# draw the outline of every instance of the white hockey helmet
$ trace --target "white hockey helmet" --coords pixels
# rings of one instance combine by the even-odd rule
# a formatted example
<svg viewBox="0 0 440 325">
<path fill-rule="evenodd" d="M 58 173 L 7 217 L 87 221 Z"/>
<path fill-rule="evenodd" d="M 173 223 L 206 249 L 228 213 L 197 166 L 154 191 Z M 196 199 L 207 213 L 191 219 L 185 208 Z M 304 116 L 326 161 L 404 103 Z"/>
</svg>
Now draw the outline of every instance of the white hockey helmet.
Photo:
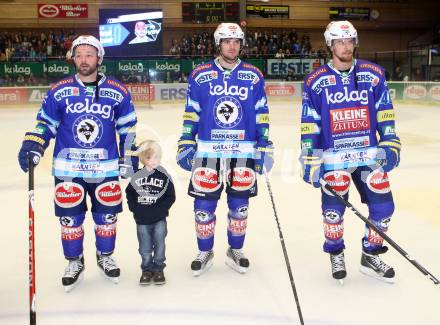
<svg viewBox="0 0 440 325">
<path fill-rule="evenodd" d="M 327 46 L 332 46 L 332 41 L 338 39 L 354 39 L 355 46 L 359 45 L 358 44 L 358 38 L 357 31 L 352 24 L 348 21 L 333 21 L 328 24 L 324 35 Z"/>
<path fill-rule="evenodd" d="M 75 56 L 75 48 L 80 45 L 88 45 L 92 46 L 96 48 L 98 53 L 98 64 L 101 65 L 104 57 L 105 51 L 102 45 L 98 39 L 91 35 L 81 35 L 73 41 L 71 48 L 67 55 L 68 58 L 69 54 L 72 58 Z"/>
<path fill-rule="evenodd" d="M 235 23 L 221 23 L 217 28 L 215 32 L 214 33 L 214 37 L 216 46 L 219 46 L 220 44 L 221 39 L 229 39 L 227 38 L 240 39 L 242 42 L 242 46 L 246 45 L 245 44 L 245 37 L 244 33 L 239 25 Z"/>
</svg>

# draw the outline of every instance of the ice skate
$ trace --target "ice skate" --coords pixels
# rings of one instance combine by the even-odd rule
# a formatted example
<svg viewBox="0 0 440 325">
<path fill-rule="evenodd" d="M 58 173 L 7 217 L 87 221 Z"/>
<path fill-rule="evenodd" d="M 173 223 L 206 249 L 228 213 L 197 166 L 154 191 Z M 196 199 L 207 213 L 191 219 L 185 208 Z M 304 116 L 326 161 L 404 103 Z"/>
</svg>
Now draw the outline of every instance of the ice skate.
<svg viewBox="0 0 440 325">
<path fill-rule="evenodd" d="M 330 258 L 332 270 L 332 275 L 334 279 L 338 280 L 341 285 L 345 284 L 343 279 L 346 277 L 347 274 L 345 264 L 345 260 L 344 253 L 345 252 L 341 251 L 339 252 L 334 254 L 330 253 Z"/>
<path fill-rule="evenodd" d="M 227 258 L 225 262 L 226 264 L 227 265 L 237 272 L 242 274 L 246 273 L 249 267 L 249 261 L 244 255 L 241 249 L 236 249 L 228 248 L 227 253 L 226 251 Z"/>
<path fill-rule="evenodd" d="M 387 247 L 383 247 L 377 252 L 371 253 L 367 253 L 363 251 L 362 255 L 361 260 L 360 272 L 364 274 L 379 280 L 384 281 L 388 283 L 394 283 L 395 272 L 393 268 L 382 261 L 379 255 L 385 253 L 388 249 Z"/>
<path fill-rule="evenodd" d="M 62 278 L 62 282 L 65 292 L 69 292 L 74 288 L 82 281 L 83 277 L 83 272 L 85 267 L 84 264 L 84 259 L 83 257 L 75 259 L 69 260 L 69 263 L 65 270 L 65 272 Z"/>
<path fill-rule="evenodd" d="M 112 255 L 105 255 L 97 254 L 97 264 L 100 269 L 105 277 L 116 284 L 119 282 L 120 270 L 117 265 L 115 261 L 111 256 Z"/>
<path fill-rule="evenodd" d="M 212 250 L 208 250 L 210 251 L 199 251 L 199 252 L 195 260 L 192 261 L 191 266 L 192 271 L 194 276 L 198 276 L 205 272 L 212 266 L 214 254 Z"/>
</svg>

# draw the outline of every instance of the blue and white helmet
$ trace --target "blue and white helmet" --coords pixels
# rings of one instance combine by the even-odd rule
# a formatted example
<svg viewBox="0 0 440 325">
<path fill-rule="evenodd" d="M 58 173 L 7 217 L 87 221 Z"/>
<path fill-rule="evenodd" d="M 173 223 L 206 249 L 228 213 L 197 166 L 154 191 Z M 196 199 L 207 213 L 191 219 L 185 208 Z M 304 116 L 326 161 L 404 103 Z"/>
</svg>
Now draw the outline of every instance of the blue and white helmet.
<svg viewBox="0 0 440 325">
<path fill-rule="evenodd" d="M 355 46 L 359 45 L 357 31 L 352 24 L 348 21 L 333 21 L 328 24 L 324 35 L 327 47 L 332 47 L 332 41 L 338 39 L 354 39 Z"/>
<path fill-rule="evenodd" d="M 245 37 L 244 33 L 239 25 L 235 23 L 221 23 L 217 28 L 215 32 L 214 33 L 214 37 L 216 46 L 219 46 L 220 44 L 221 39 L 240 39 L 243 47 L 245 44 Z"/>
<path fill-rule="evenodd" d="M 73 58 L 75 55 L 75 48 L 80 45 L 88 45 L 92 46 L 96 48 L 98 53 L 98 64 L 101 65 L 104 57 L 105 51 L 102 45 L 98 39 L 91 35 L 81 35 L 73 41 L 71 48 L 67 54 L 66 56 L 69 60 L 69 58 Z"/>
</svg>

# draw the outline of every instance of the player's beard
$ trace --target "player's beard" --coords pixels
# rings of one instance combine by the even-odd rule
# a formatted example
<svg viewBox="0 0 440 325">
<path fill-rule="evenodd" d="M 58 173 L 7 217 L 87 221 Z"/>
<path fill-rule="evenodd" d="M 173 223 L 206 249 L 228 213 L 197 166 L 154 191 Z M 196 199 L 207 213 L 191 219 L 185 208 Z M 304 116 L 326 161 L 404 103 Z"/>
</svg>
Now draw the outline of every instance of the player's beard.
<svg viewBox="0 0 440 325">
<path fill-rule="evenodd" d="M 347 50 L 345 51 L 339 55 L 337 55 L 338 60 L 343 63 L 351 63 L 353 60 L 353 56 L 354 52 L 349 50 Z"/>
<path fill-rule="evenodd" d="M 96 73 L 97 69 L 97 65 L 82 64 L 76 67 L 79 74 L 81 76 L 87 77 L 92 75 Z"/>
</svg>

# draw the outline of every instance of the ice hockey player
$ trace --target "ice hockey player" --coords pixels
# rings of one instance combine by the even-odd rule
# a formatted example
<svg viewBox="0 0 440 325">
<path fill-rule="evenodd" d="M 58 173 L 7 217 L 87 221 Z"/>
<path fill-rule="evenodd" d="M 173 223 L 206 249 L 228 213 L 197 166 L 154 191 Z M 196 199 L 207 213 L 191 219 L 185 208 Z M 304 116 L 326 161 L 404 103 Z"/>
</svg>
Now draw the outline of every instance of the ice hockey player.
<svg viewBox="0 0 440 325">
<path fill-rule="evenodd" d="M 242 250 L 245 238 L 248 214 L 249 198 L 257 195 L 257 187 L 256 172 L 262 174 L 264 170 L 269 171 L 273 164 L 273 147 L 269 139 L 269 114 L 262 73 L 255 66 L 239 60 L 239 53 L 245 42 L 245 35 L 236 23 L 220 23 L 213 36 L 220 55 L 214 60 L 196 67 L 189 76 L 186 104 L 183 120 L 183 132 L 178 144 L 177 163 L 184 169 L 192 172 L 188 192 L 194 199 L 195 224 L 199 253 L 191 265 L 194 276 L 198 276 L 211 266 L 213 257 L 214 233 L 216 222 L 215 210 L 226 180 L 227 203 L 229 208 L 227 233 L 229 247 L 227 251 L 226 264 L 240 273 L 248 271 L 249 263 Z"/>
<path fill-rule="evenodd" d="M 383 68 L 373 63 L 355 58 L 354 54 L 358 44 L 358 33 L 349 21 L 335 21 L 328 25 L 324 34 L 326 43 L 332 55 L 332 61 L 316 69 L 305 78 L 302 100 L 301 133 L 301 159 L 303 180 L 317 188 L 321 187 L 321 178 L 347 199 L 351 179 L 359 192 L 363 203 L 367 204 L 369 211 L 369 219 L 383 232 L 387 231 L 394 208 L 394 204 L 387 173 L 399 165 L 401 145 L 399 138 L 396 134 L 394 112 Z M 323 246 L 324 252 L 329 253 L 333 277 L 342 283 L 347 274 L 344 259 L 343 221 L 345 207 L 330 193 L 322 187 L 322 209 L 325 241 Z M 390 283 L 394 282 L 395 270 L 384 262 L 379 255 L 387 252 L 387 247 L 383 245 L 383 238 L 366 224 L 365 234 L 362 239 L 361 272 Z"/>
<path fill-rule="evenodd" d="M 69 262 L 61 281 L 67 293 L 82 279 L 84 268 L 83 243 L 84 235 L 83 224 L 87 209 L 85 196 L 90 195 L 92 216 L 95 224 L 96 250 L 97 264 L 106 277 L 117 284 L 120 274 L 120 270 L 112 256 L 115 247 L 117 214 L 122 211 L 122 195 L 118 176 L 127 177 L 137 165 L 137 158 L 129 156 L 134 149 L 136 116 L 130 94 L 121 83 L 98 72 L 98 66 L 103 62 L 104 48 L 94 36 L 82 35 L 73 41 L 69 55 L 73 60 L 77 73 L 58 82 L 47 92 L 37 116 L 37 123 L 34 130 L 26 133 L 19 153 L 19 163 L 24 172 L 28 171 L 28 158 L 36 166 L 49 145 L 50 139 L 55 138 L 52 173 L 55 178 L 55 191 L 54 195 L 55 213 L 61 225 L 61 237 L 64 255 Z M 116 134 L 119 133 L 119 149 Z"/>
</svg>

